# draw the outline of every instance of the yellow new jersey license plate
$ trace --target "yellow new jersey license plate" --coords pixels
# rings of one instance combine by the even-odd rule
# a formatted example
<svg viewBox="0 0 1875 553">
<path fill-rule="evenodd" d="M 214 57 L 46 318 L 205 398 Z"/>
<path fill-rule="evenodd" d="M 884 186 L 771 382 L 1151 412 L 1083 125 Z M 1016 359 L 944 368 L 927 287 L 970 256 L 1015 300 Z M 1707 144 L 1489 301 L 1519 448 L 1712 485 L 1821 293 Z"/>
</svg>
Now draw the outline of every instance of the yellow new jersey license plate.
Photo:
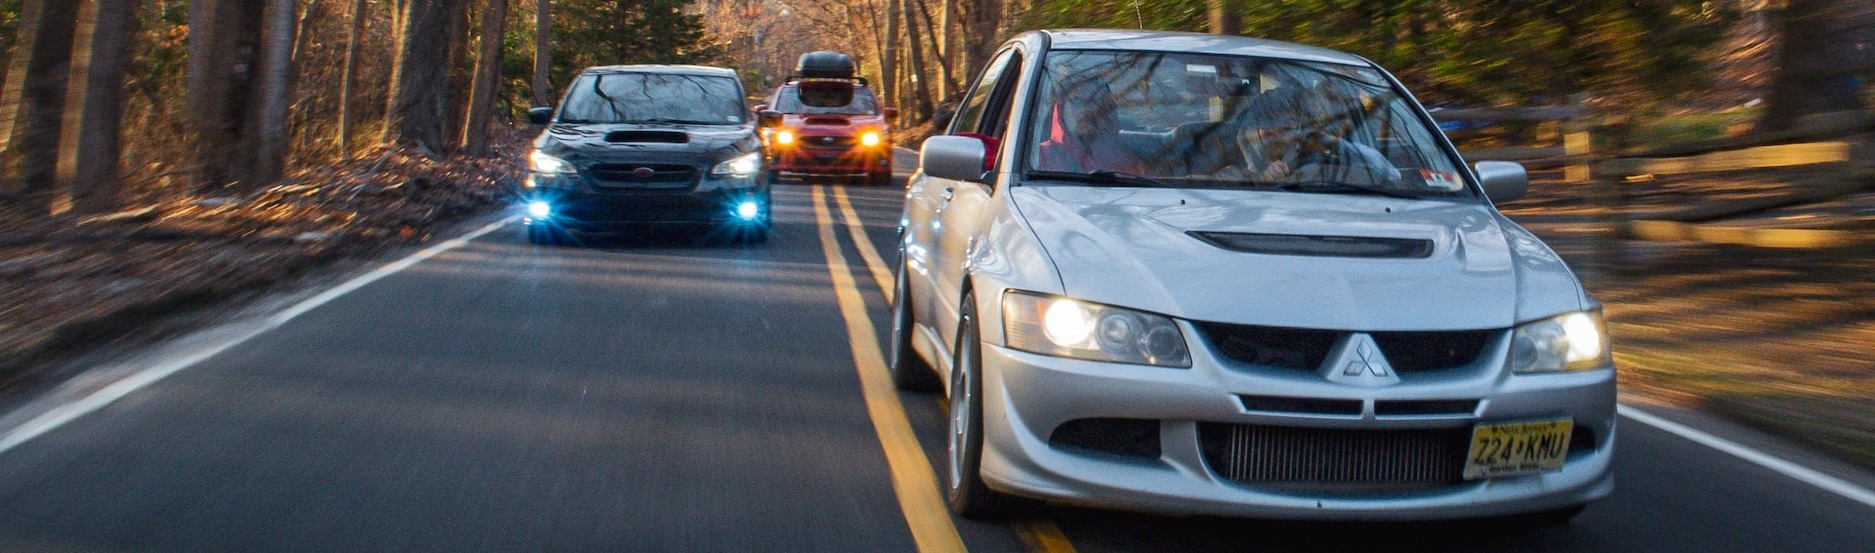
<svg viewBox="0 0 1875 553">
<path fill-rule="evenodd" d="M 1560 469 L 1566 456 L 1574 422 L 1569 419 L 1501 424 L 1481 424 L 1474 427 L 1463 477 L 1468 480 L 1523 474 Z"/>
</svg>

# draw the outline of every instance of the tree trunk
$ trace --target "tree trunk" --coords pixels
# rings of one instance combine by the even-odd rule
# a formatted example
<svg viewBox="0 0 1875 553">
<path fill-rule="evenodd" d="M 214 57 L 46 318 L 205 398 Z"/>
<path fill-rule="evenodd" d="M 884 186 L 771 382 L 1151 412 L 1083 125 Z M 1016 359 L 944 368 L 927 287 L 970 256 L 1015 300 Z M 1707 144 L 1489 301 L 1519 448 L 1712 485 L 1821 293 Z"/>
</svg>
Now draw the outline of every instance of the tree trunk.
<svg viewBox="0 0 1875 553">
<path fill-rule="evenodd" d="M 963 24 L 964 52 L 963 66 L 967 75 L 976 75 L 980 73 L 999 45 L 997 37 L 1001 21 L 1003 0 L 959 0 L 966 3 L 966 20 Z"/>
<path fill-rule="evenodd" d="M 1865 0 L 1789 0 L 1780 14 L 1782 44 L 1778 56 L 1778 68 L 1766 100 L 1766 111 L 1757 124 L 1757 130 L 1763 132 L 1786 130 L 1798 125 L 1804 116 L 1844 112 L 1860 112 L 1865 106 L 1855 83 L 1856 67 L 1840 57 L 1857 52 L 1854 42 L 1869 43 L 1864 29 L 1875 28 L 1875 18 Z"/>
<path fill-rule="evenodd" d="M 362 36 L 364 18 L 365 0 L 353 0 L 352 2 L 345 58 L 342 71 L 340 96 L 339 101 L 338 144 L 342 159 L 347 160 L 351 158 L 352 117 L 351 107 L 354 100 L 353 83 L 355 79 L 356 67 Z"/>
<path fill-rule="evenodd" d="M 551 24 L 549 0 L 537 0 L 535 19 L 535 43 L 534 70 L 532 82 L 533 101 L 535 106 L 549 106 L 554 105 L 553 93 L 549 78 L 551 59 L 550 43 L 551 39 Z"/>
<path fill-rule="evenodd" d="M 450 10 L 460 7 L 456 0 L 407 0 L 402 16 L 403 30 L 396 38 L 396 51 L 386 112 L 387 122 L 383 141 L 387 143 L 422 146 L 438 152 L 444 144 L 447 115 L 446 90 L 448 86 L 448 27 L 452 20 Z"/>
<path fill-rule="evenodd" d="M 454 150 L 459 144 L 465 128 L 465 118 L 468 107 L 468 97 L 462 93 L 472 86 L 473 68 L 463 69 L 468 63 L 469 49 L 468 12 L 474 0 L 456 0 L 448 12 L 448 17 L 446 84 L 442 93 L 446 116 L 444 133 L 445 141 L 438 145 L 439 150 Z"/>
<path fill-rule="evenodd" d="M 882 91 L 887 102 L 897 105 L 903 104 L 898 83 L 899 76 L 897 62 L 899 55 L 900 17 L 903 0 L 887 0 L 885 26 L 884 49 L 881 53 L 881 77 Z"/>
<path fill-rule="evenodd" d="M 69 90 L 57 168 L 60 185 L 51 207 L 53 214 L 71 210 L 87 213 L 107 212 L 118 207 L 121 142 L 121 115 L 124 96 L 124 82 L 136 20 L 138 0 L 83 0 L 78 20 L 79 38 L 75 43 Z"/>
<path fill-rule="evenodd" d="M 268 0 L 265 6 L 263 39 L 260 72 L 258 77 L 255 120 L 253 185 L 260 186 L 279 178 L 285 165 L 290 135 L 289 118 L 293 96 L 293 72 L 292 55 L 295 43 L 295 13 L 293 0 Z"/>
<path fill-rule="evenodd" d="M 1210 33 L 1217 34 L 1235 35 L 1241 32 L 1241 17 L 1236 6 L 1229 0 L 1207 0 L 1208 12 L 1208 29 Z"/>
<path fill-rule="evenodd" d="M 481 15 L 482 19 L 480 45 L 462 143 L 463 150 L 472 153 L 482 153 L 486 145 L 489 121 L 493 116 L 501 65 L 507 15 L 507 0 L 489 0 Z"/>
<path fill-rule="evenodd" d="M 0 106 L 0 178 L 5 181 L 0 193 L 19 201 L 27 212 L 43 212 L 56 180 L 55 160 L 58 153 L 60 129 L 78 5 L 70 0 L 25 0 L 17 25 L 17 41 Z"/>
<path fill-rule="evenodd" d="M 960 76 L 966 80 L 968 75 L 959 75 L 958 66 L 959 57 L 956 44 L 958 35 L 954 28 L 958 20 L 956 13 L 958 0 L 942 0 L 942 4 L 938 34 L 938 42 L 941 46 L 938 54 L 945 69 L 945 92 L 941 101 L 948 101 L 951 94 L 960 91 L 963 85 L 958 82 Z"/>
<path fill-rule="evenodd" d="M 914 95 L 914 120 L 925 121 L 931 114 L 932 104 L 924 66 L 923 42 L 917 19 L 917 10 L 904 9 L 906 34 L 910 48 L 909 67 Z"/>
<path fill-rule="evenodd" d="M 196 190 L 207 193 L 231 184 L 252 185 L 254 178 L 254 156 L 243 154 L 249 138 L 254 133 L 251 116 L 256 80 L 254 69 L 260 65 L 259 50 L 263 4 L 247 0 L 193 0 L 188 6 L 191 28 L 188 37 L 187 97 L 186 101 L 198 173 L 196 179 Z"/>
<path fill-rule="evenodd" d="M 297 62 L 304 47 L 304 42 L 307 35 L 306 31 L 312 22 L 319 14 L 318 9 L 321 4 L 320 0 L 308 0 L 296 24 L 294 32 L 295 39 L 292 50 L 291 59 Z"/>
<path fill-rule="evenodd" d="M 937 90 L 936 102 L 941 102 L 949 98 L 952 82 L 952 77 L 949 65 L 942 52 L 943 47 L 941 37 L 934 26 L 934 22 L 925 0 L 905 0 L 915 3 L 924 27 L 924 36 L 928 38 L 931 46 L 930 59 L 936 66 L 938 79 L 935 86 Z"/>
</svg>

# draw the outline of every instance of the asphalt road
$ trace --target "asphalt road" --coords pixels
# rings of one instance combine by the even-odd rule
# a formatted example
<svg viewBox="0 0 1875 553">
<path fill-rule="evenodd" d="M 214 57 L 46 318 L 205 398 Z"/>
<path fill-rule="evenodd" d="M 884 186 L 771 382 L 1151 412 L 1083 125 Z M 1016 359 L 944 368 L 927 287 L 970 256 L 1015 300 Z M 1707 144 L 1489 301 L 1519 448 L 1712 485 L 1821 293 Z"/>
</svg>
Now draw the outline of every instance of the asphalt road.
<svg viewBox="0 0 1875 553">
<path fill-rule="evenodd" d="M 1875 551 L 1875 508 L 1628 418 L 1620 429 L 1617 493 L 1564 527 L 1528 528 L 1496 522 L 1453 524 L 1306 524 L 1155 516 L 1054 507 L 1012 524 L 953 519 L 942 512 L 928 480 L 942 454 L 943 408 L 935 396 L 878 389 L 878 353 L 888 314 L 878 277 L 889 265 L 902 190 L 793 184 L 776 189 L 775 237 L 763 246 L 699 243 L 684 234 L 648 233 L 598 238 L 578 247 L 532 247 L 512 222 L 398 271 L 378 271 L 350 292 L 313 297 L 283 317 L 241 321 L 194 338 L 194 345 L 155 352 L 115 377 L 89 380 L 1 418 L 0 434 L 0 551 L 944 551 L 960 546 L 975 551 Z M 1836 467 L 1829 471 L 1856 483 L 1869 475 Z M 843 219 L 842 196 L 859 222 Z"/>
</svg>

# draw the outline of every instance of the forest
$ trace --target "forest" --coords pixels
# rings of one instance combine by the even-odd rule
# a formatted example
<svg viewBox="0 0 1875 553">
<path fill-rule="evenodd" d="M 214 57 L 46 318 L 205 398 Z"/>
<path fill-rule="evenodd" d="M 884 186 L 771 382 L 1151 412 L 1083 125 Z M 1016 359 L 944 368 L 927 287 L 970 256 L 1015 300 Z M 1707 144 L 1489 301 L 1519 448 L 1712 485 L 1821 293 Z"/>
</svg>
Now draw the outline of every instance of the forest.
<svg viewBox="0 0 1875 553">
<path fill-rule="evenodd" d="M 1867 106 L 1875 8 L 1850 0 L 1586 0 L 1580 1 L 1324 0 L 79 0 L 0 0 L 0 211 L 15 219 L 111 211 L 183 197 L 237 194 L 261 189 L 296 168 L 319 167 L 398 147 L 436 156 L 484 154 L 487 143 L 523 135 L 519 122 L 527 106 L 552 104 L 568 76 L 585 66 L 632 63 L 698 63 L 738 68 L 755 95 L 780 82 L 800 52 L 830 48 L 853 53 L 890 103 L 905 108 L 904 126 L 918 127 L 967 86 L 974 70 L 1004 38 L 1032 28 L 1113 27 L 1241 34 L 1327 46 L 1366 56 L 1397 73 L 1429 105 L 1481 107 L 1541 104 L 1583 97 L 1605 111 L 1629 116 L 1697 111 L 1746 113 L 1763 130 L 1787 129 L 1808 115 L 1858 111 Z"/>
</svg>

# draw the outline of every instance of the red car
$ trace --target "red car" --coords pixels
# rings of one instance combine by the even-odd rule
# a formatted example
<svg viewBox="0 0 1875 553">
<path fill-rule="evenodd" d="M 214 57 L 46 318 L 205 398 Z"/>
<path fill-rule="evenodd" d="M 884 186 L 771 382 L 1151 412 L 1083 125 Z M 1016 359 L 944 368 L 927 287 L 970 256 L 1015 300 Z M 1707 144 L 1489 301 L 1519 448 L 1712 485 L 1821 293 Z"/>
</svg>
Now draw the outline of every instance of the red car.
<svg viewBox="0 0 1875 553">
<path fill-rule="evenodd" d="M 895 108 L 882 107 L 866 80 L 854 76 L 851 57 L 837 52 L 813 52 L 802 56 L 795 74 L 774 92 L 766 103 L 755 107 L 761 115 L 763 144 L 771 181 L 787 177 L 865 177 L 870 184 L 885 185 L 892 181 L 892 146 L 888 121 L 896 116 Z"/>
</svg>

